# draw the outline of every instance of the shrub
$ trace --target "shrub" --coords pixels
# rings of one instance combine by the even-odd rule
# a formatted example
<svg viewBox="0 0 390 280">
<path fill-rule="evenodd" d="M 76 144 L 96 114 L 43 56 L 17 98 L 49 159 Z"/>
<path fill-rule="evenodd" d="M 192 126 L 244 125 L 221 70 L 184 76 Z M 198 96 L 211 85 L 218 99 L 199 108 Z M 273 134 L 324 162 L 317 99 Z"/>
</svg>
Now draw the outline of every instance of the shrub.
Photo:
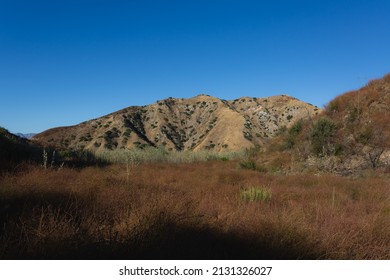
<svg viewBox="0 0 390 280">
<path fill-rule="evenodd" d="M 256 170 L 256 162 L 252 160 L 244 160 L 239 163 L 240 167 L 240 168 L 245 169 L 252 170 Z"/>
<path fill-rule="evenodd" d="M 303 121 L 301 120 L 300 120 L 294 124 L 288 131 L 288 134 L 285 139 L 285 146 L 287 149 L 291 149 L 294 147 L 296 140 L 297 136 L 299 135 L 302 130 L 303 125 Z"/>
<path fill-rule="evenodd" d="M 224 162 L 229 161 L 229 158 L 225 156 L 223 156 L 219 157 L 220 162 L 221 161 L 226 161 Z"/>
<path fill-rule="evenodd" d="M 271 189 L 268 187 L 261 186 L 263 187 L 251 187 L 241 191 L 240 195 L 241 199 L 241 201 L 248 202 L 265 202 L 270 200 L 272 196 Z"/>
<path fill-rule="evenodd" d="M 249 141 L 252 141 L 253 137 L 249 132 L 242 132 L 244 133 L 244 137 Z"/>
<path fill-rule="evenodd" d="M 313 153 L 318 156 L 323 155 L 329 155 L 334 152 L 334 148 L 332 144 L 332 139 L 336 132 L 336 126 L 332 120 L 324 117 L 319 119 L 314 125 L 311 130 L 310 134 L 310 138 L 311 146 Z"/>
<path fill-rule="evenodd" d="M 129 137 L 130 136 L 132 131 L 130 130 L 132 129 L 126 129 L 125 133 L 124 131 L 124 136 L 127 137 Z M 152 126 L 153 128 L 153 125 Z"/>
<path fill-rule="evenodd" d="M 213 143 L 208 144 L 210 145 L 205 146 L 205 149 L 208 150 L 215 148 L 216 145 Z"/>
</svg>

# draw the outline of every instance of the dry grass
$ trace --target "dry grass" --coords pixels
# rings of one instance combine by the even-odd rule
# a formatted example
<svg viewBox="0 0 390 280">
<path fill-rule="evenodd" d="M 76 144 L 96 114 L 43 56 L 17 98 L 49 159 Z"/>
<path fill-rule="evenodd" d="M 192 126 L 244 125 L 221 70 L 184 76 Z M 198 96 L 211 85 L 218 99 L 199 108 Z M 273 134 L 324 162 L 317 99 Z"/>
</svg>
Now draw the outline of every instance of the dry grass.
<svg viewBox="0 0 390 280">
<path fill-rule="evenodd" d="M 90 167 L 83 169 L 44 170 L 40 167 L 30 166 L 16 174 L 4 174 L 0 181 L 0 258 L 5 259 L 332 259 L 390 259 L 390 196 L 389 179 L 377 177 L 373 178 L 350 179 L 328 175 L 316 176 L 306 174 L 281 176 L 240 169 L 237 162 L 210 161 L 201 163 L 180 164 L 166 163 L 141 165 L 133 168 L 129 177 L 125 165 L 113 165 L 103 168 Z M 266 203 L 259 202 L 243 203 L 240 195 L 243 190 L 254 186 L 266 186 L 273 195 Z"/>
</svg>

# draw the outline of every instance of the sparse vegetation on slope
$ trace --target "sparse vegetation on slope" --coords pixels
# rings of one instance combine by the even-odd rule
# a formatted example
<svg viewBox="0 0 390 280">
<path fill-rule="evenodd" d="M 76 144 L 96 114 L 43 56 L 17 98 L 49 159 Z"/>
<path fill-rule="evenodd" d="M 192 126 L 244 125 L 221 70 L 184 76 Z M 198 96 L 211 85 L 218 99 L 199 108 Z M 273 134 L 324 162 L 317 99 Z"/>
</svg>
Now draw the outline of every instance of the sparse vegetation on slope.
<svg viewBox="0 0 390 280">
<path fill-rule="evenodd" d="M 321 115 L 304 120 L 300 120 L 288 129 L 280 130 L 278 138 L 271 142 L 267 149 L 269 153 L 264 158 L 272 157 L 276 150 L 288 152 L 291 156 L 291 161 L 298 171 L 304 166 L 313 170 L 334 172 L 346 175 L 351 174 L 357 174 L 363 170 L 380 168 L 385 171 L 389 169 L 390 157 L 390 74 L 382 79 L 376 80 L 359 90 L 346 93 L 332 100 L 325 108 Z"/>
<path fill-rule="evenodd" d="M 57 149 L 66 150 L 84 150 L 95 151 L 155 147 L 163 147 L 169 151 L 194 151 L 207 150 L 215 152 L 235 151 L 263 144 L 268 139 L 273 137 L 281 126 L 291 127 L 293 120 L 310 117 L 318 113 L 319 108 L 285 95 L 266 98 L 243 98 L 232 101 L 223 100 L 206 95 L 199 95 L 193 98 L 185 99 L 169 98 L 147 106 L 127 108 L 100 118 L 92 120 L 70 127 L 55 128 L 44 132 L 34 137 L 35 140 L 45 146 L 51 146 Z"/>
</svg>

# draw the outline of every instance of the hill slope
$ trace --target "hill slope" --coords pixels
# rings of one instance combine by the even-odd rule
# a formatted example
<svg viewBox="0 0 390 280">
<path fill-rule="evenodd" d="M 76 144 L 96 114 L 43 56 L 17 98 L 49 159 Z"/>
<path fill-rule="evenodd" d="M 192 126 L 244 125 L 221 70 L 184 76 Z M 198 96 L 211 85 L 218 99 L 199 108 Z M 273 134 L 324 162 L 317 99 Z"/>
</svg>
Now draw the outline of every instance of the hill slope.
<svg viewBox="0 0 390 280">
<path fill-rule="evenodd" d="M 325 115 L 335 123 L 336 130 L 331 140 L 336 145 L 340 146 L 345 155 L 358 155 L 365 159 L 367 164 L 375 169 L 382 159 L 388 158 L 388 151 L 390 147 L 390 74 L 380 79 L 371 81 L 368 85 L 356 91 L 352 91 L 338 97 L 329 103 L 324 112 Z"/>
<path fill-rule="evenodd" d="M 230 101 L 223 100 L 210 96 L 201 94 L 195 97 L 187 99 L 168 98 L 147 106 L 133 106 L 93 120 L 87 121 L 75 126 L 54 128 L 36 135 L 33 139 L 41 144 L 63 149 L 86 149 L 93 150 L 127 148 L 150 146 L 163 146 L 170 150 L 199 150 L 208 149 L 219 151 L 226 149 L 237 150 L 263 144 L 269 138 L 274 136 L 282 126 L 290 127 L 297 119 L 310 117 L 319 113 L 320 109 L 314 106 L 285 95 L 263 98 L 252 98 L 246 97 Z"/>
<path fill-rule="evenodd" d="M 23 161 L 27 161 L 36 160 L 39 156 L 39 152 L 38 148 L 31 145 L 30 141 L 26 139 L 13 134 L 4 128 L 0 127 L 0 170 L 6 169 L 10 168 Z"/>
<path fill-rule="evenodd" d="M 311 162 L 321 170 L 333 171 L 345 174 L 367 168 L 376 168 L 380 166 L 388 166 L 390 155 L 390 74 L 380 79 L 371 81 L 368 85 L 358 90 L 345 93 L 332 100 L 318 116 L 309 121 L 299 123 L 274 140 L 273 146 L 279 145 L 283 151 L 290 150 L 295 154 L 295 159 L 301 158 L 307 165 Z"/>
</svg>

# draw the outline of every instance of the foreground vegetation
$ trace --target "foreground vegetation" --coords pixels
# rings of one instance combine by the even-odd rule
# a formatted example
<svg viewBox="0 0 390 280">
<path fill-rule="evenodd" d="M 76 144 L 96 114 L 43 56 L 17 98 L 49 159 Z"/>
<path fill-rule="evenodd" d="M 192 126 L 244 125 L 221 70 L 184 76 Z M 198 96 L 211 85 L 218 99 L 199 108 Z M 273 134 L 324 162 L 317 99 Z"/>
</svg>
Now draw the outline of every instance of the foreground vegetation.
<svg viewBox="0 0 390 280">
<path fill-rule="evenodd" d="M 383 176 L 373 176 L 355 179 L 324 174 L 320 176 L 307 174 L 285 175 L 241 168 L 238 161 L 213 160 L 208 162 L 176 163 L 148 163 L 137 165 L 115 164 L 102 167 L 70 168 L 45 168 L 37 165 L 21 165 L 15 172 L 2 174 L 0 180 L 0 259 L 390 259 L 390 196 L 389 179 Z"/>
</svg>

